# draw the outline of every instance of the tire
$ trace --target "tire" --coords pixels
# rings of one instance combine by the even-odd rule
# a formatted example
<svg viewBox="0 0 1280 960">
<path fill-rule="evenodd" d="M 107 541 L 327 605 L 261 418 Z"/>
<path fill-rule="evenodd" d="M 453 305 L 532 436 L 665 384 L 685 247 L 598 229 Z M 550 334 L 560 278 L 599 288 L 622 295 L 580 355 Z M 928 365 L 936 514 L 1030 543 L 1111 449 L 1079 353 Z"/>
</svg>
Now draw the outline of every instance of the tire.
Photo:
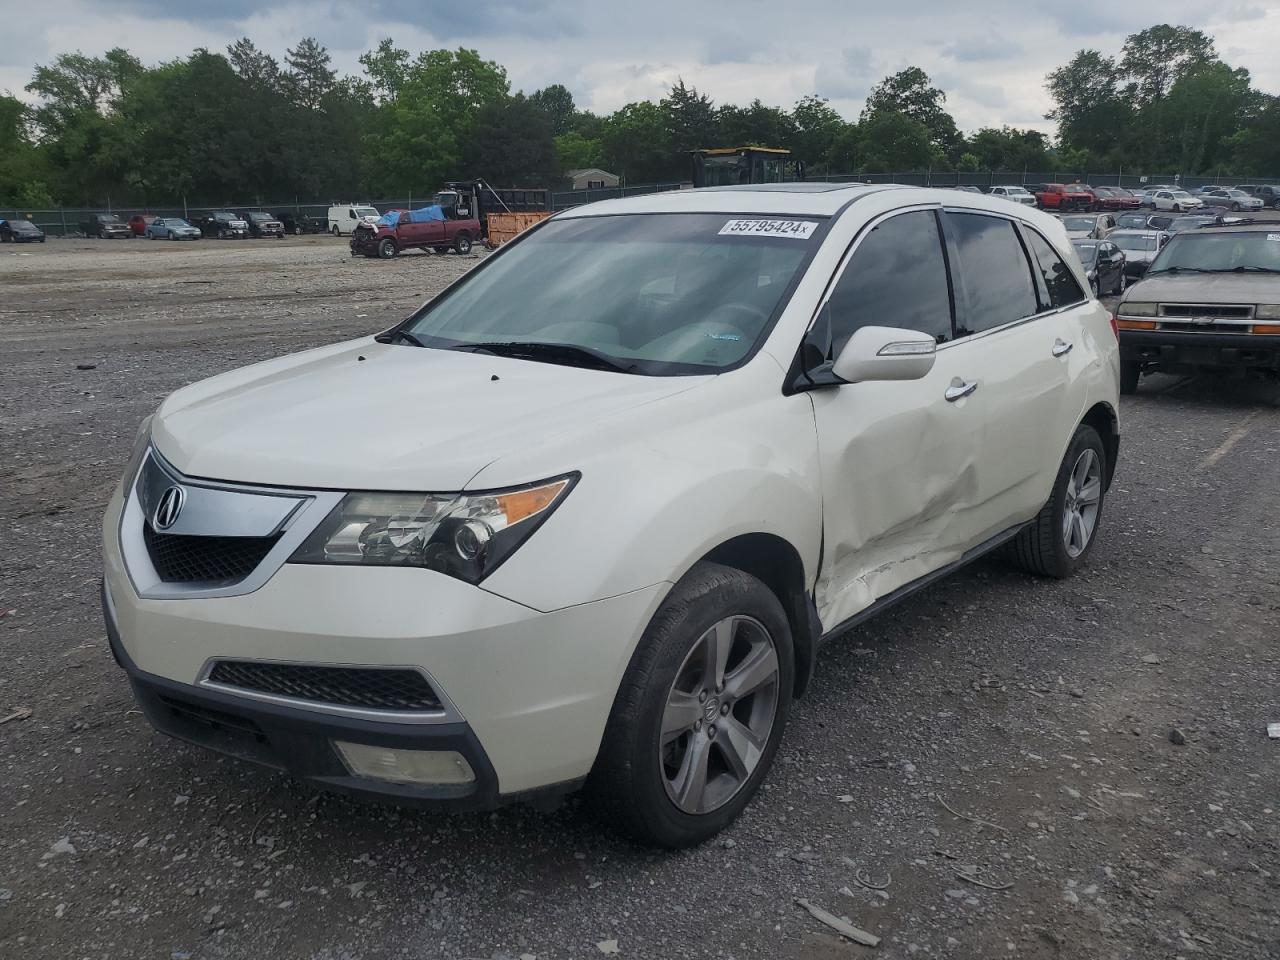
<svg viewBox="0 0 1280 960">
<path fill-rule="evenodd" d="M 390 259 L 395 257 L 399 251 L 395 242 L 389 238 L 384 238 L 379 244 L 377 250 L 378 256 L 383 259 Z"/>
<path fill-rule="evenodd" d="M 301 225 L 295 225 L 293 232 L 295 236 L 301 236 L 303 232 Z"/>
<path fill-rule="evenodd" d="M 1180 204 L 1174 203 L 1171 208 L 1173 213 L 1181 213 L 1182 211 Z"/>
<path fill-rule="evenodd" d="M 1280 199 L 1277 199 L 1273 205 L 1273 209 L 1280 212 Z"/>
<path fill-rule="evenodd" d="M 1018 533 L 1011 544 L 1012 556 L 1015 564 L 1030 573 L 1060 579 L 1069 576 L 1085 562 L 1097 538 L 1105 499 L 1106 455 L 1102 441 L 1096 430 L 1086 423 L 1077 428 L 1057 473 L 1052 494 L 1034 521 Z M 1081 519 L 1067 526 L 1068 516 Z M 1075 492 L 1080 489 L 1086 491 L 1083 497 Z M 1088 478 L 1082 486 L 1079 481 L 1082 477 Z"/>
<path fill-rule="evenodd" d="M 793 644 L 787 618 L 776 596 L 757 577 L 714 563 L 699 563 L 674 587 L 647 627 L 621 683 L 586 790 L 587 801 L 600 820 L 642 843 L 673 849 L 702 843 L 733 821 L 751 799 L 770 769 L 786 722 L 794 680 Z M 774 672 L 733 704 L 717 703 L 746 663 L 758 663 L 762 669 L 749 671 L 759 679 L 769 667 L 771 650 Z M 714 639 L 728 637 L 730 651 L 720 688 L 711 689 L 716 670 L 709 654 Z M 699 758 L 713 775 L 702 784 L 688 773 Z M 754 750 L 754 767 L 744 760 L 739 749 L 748 744 Z M 680 731 L 663 741 L 663 728 Z M 737 738 L 728 734 L 730 722 Z M 731 755 L 742 761 L 732 766 Z"/>
<path fill-rule="evenodd" d="M 336 224 L 331 227 L 331 232 L 334 237 L 338 237 L 341 235 L 339 228 Z"/>
<path fill-rule="evenodd" d="M 1120 390 L 1121 395 L 1133 395 L 1137 393 L 1138 383 L 1142 372 L 1140 363 L 1126 357 L 1122 352 L 1121 357 Z"/>
<path fill-rule="evenodd" d="M 472 246 L 472 241 L 470 235 L 464 232 L 457 235 L 453 247 L 454 251 L 460 255 L 465 255 L 470 253 Z"/>
<path fill-rule="evenodd" d="M 1101 297 L 1100 280 L 1096 278 L 1091 283 L 1091 291 L 1094 299 L 1098 299 Z"/>
<path fill-rule="evenodd" d="M 1119 273 L 1119 277 L 1114 291 L 1115 295 L 1122 295 L 1125 291 L 1127 287 L 1127 275 L 1124 269 L 1122 268 Z"/>
</svg>

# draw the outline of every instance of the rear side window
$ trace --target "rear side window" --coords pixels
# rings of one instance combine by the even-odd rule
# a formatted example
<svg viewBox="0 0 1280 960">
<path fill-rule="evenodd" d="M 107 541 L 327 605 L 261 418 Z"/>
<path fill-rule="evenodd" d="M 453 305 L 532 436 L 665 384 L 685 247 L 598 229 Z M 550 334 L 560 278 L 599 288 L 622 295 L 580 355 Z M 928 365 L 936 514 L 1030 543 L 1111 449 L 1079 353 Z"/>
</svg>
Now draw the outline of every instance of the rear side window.
<svg viewBox="0 0 1280 960">
<path fill-rule="evenodd" d="M 1028 228 L 1023 231 L 1034 259 L 1033 266 L 1042 276 L 1048 300 L 1044 307 L 1051 309 L 1067 306 L 1084 300 L 1084 294 L 1070 269 L 1048 241 L 1035 231 Z"/>
<path fill-rule="evenodd" d="M 857 329 L 866 326 L 896 327 L 931 334 L 941 343 L 953 337 L 951 300 L 946 263 L 936 217 L 930 210 L 900 214 L 880 223 L 864 238 L 848 262 L 829 300 L 834 357 Z"/>
<path fill-rule="evenodd" d="M 1001 218 L 977 214 L 948 212 L 946 216 L 951 225 L 958 253 L 957 271 L 960 278 L 957 288 L 965 291 L 967 308 L 958 335 L 978 333 L 1037 313 L 1039 309 L 1029 263 L 1012 222 Z"/>
</svg>

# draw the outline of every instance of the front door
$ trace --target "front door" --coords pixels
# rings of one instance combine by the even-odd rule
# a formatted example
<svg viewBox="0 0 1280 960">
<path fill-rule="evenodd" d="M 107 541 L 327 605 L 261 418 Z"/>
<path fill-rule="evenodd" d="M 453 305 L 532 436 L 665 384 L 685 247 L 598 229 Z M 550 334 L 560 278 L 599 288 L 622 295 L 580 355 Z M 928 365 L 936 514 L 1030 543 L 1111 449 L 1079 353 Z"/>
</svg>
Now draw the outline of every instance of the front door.
<svg viewBox="0 0 1280 960">
<path fill-rule="evenodd" d="M 827 303 L 832 330 L 833 357 L 860 326 L 894 326 L 932 334 L 940 343 L 933 370 L 919 381 L 855 383 L 812 393 L 817 426 L 824 498 L 824 547 L 817 592 L 820 620 L 828 631 L 895 590 L 955 560 L 982 537 L 980 474 L 981 442 L 988 403 L 973 349 L 954 340 L 953 307 L 937 209 L 920 209 L 891 214 L 863 235 L 842 268 Z"/>
</svg>

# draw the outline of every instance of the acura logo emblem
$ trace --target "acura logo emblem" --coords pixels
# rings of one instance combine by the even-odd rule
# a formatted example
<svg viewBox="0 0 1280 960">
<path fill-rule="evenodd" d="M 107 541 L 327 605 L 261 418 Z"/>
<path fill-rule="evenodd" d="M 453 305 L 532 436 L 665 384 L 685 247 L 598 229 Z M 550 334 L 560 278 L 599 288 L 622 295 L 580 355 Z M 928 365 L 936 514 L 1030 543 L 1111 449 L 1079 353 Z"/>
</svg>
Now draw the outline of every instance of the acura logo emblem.
<svg viewBox="0 0 1280 960">
<path fill-rule="evenodd" d="M 181 486 L 173 485 L 167 488 L 161 496 L 152 518 L 154 528 L 158 530 L 165 530 L 171 527 L 177 520 L 185 501 L 185 491 Z"/>
</svg>

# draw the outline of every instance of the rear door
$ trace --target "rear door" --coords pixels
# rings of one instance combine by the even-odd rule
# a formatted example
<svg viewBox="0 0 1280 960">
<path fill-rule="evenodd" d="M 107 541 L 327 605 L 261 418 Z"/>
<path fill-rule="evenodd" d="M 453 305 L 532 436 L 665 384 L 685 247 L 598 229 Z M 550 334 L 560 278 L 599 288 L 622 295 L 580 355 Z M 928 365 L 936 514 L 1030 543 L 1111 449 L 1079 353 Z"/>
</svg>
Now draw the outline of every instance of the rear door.
<svg viewBox="0 0 1280 960">
<path fill-rule="evenodd" d="M 978 486 L 986 393 L 964 388 L 978 376 L 974 352 L 955 342 L 951 290 L 937 207 L 920 207 L 887 214 L 862 231 L 836 274 L 824 309 L 832 327 L 833 357 L 862 325 L 895 326 L 932 334 L 940 343 L 933 370 L 919 381 L 853 383 L 811 393 L 817 426 L 824 499 L 824 545 L 816 597 L 822 622 L 829 630 L 893 591 L 953 561 L 984 535 Z"/>
<path fill-rule="evenodd" d="M 966 369 L 978 380 L 984 418 L 980 456 L 973 466 L 977 486 L 975 527 L 991 537 L 1033 517 L 1044 504 L 1062 456 L 1060 434 L 1067 397 L 1068 372 L 1064 359 L 1071 351 L 1060 312 L 1045 302 L 1020 228 L 1012 218 L 969 210 L 948 210 L 943 216 L 952 259 L 957 301 L 957 338 L 950 350 L 966 354 Z"/>
</svg>

